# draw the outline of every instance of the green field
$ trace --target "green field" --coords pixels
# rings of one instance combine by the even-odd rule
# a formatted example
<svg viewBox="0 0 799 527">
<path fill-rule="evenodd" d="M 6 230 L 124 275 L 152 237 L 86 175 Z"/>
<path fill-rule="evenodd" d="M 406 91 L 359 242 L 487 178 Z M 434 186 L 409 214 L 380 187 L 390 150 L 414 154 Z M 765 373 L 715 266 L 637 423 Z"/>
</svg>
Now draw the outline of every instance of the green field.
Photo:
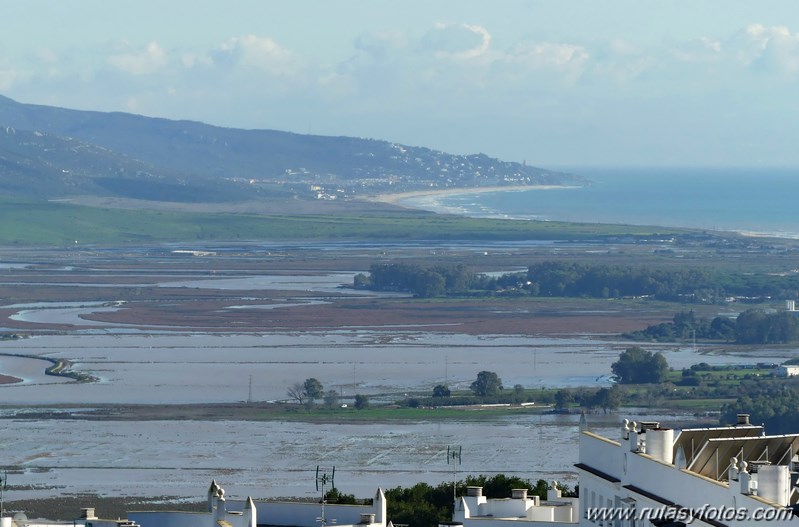
<svg viewBox="0 0 799 527">
<path fill-rule="evenodd" d="M 192 213 L 86 207 L 59 202 L 31 201 L 27 202 L 0 200 L 0 245 L 63 246 L 78 244 L 103 244 L 114 245 L 171 242 L 273 240 L 414 240 L 437 239 L 508 240 L 579 240 L 603 238 L 610 236 L 632 236 L 665 235 L 687 231 L 676 229 L 633 226 L 483 219 L 415 213 L 390 214 L 284 215 L 264 215 L 221 213 Z"/>
</svg>

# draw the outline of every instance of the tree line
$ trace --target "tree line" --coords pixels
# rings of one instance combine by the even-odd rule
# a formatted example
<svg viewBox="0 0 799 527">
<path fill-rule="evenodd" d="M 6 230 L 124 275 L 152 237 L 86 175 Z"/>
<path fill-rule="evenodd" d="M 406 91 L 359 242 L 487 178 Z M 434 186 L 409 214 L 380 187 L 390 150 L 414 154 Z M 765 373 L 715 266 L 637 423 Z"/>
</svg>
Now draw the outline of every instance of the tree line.
<svg viewBox="0 0 799 527">
<path fill-rule="evenodd" d="M 743 413 L 750 414 L 750 419 L 753 424 L 764 424 L 768 435 L 797 433 L 799 429 L 799 387 L 782 383 L 778 384 L 762 384 L 753 391 L 737 398 L 735 402 L 722 406 L 721 419 L 721 424 L 732 424 L 736 423 L 737 414 Z"/>
<path fill-rule="evenodd" d="M 308 378 L 302 383 L 296 382 L 289 386 L 287 390 L 287 396 L 296 403 L 310 410 L 315 404 L 317 400 L 322 399 L 326 407 L 330 409 L 337 407 L 339 404 L 339 394 L 335 389 L 325 390 L 319 379 L 313 378 Z M 356 394 L 354 400 L 354 407 L 357 409 L 362 409 L 369 406 L 368 396 L 360 394 Z"/>
<path fill-rule="evenodd" d="M 588 264 L 572 262 L 549 261 L 530 265 L 526 272 L 510 273 L 497 277 L 473 272 L 463 264 L 429 266 L 407 263 L 372 263 L 368 274 L 360 273 L 354 279 L 353 287 L 373 290 L 406 292 L 421 297 L 432 297 L 465 294 L 510 294 L 552 297 L 578 297 L 601 298 L 646 297 L 671 301 L 706 303 L 719 302 L 731 296 L 754 302 L 769 298 L 796 298 L 799 293 L 799 274 L 771 275 L 747 273 L 735 273 L 703 268 L 661 268 Z"/>
<path fill-rule="evenodd" d="M 736 318 L 724 317 L 716 317 L 712 319 L 696 317 L 693 311 L 683 311 L 674 315 L 672 321 L 649 326 L 643 330 L 625 333 L 624 337 L 632 340 L 645 341 L 670 342 L 693 339 L 721 340 L 743 344 L 783 344 L 799 341 L 799 318 L 793 313 L 784 311 L 772 313 L 759 309 L 750 309 L 739 314 Z"/>
<path fill-rule="evenodd" d="M 399 487 L 387 490 L 385 494 L 387 499 L 388 517 L 396 524 L 403 524 L 420 527 L 432 527 L 451 522 L 453 511 L 453 482 L 443 482 L 435 486 L 423 482 L 407 488 Z M 469 476 L 455 483 L 455 489 L 458 496 L 465 496 L 467 486 L 478 486 L 483 488 L 483 494 L 489 498 L 510 498 L 512 489 L 528 489 L 528 496 L 539 496 L 542 500 L 546 498 L 549 484 L 540 478 L 534 484 L 529 480 L 502 474 L 491 476 Z M 578 489 L 572 489 L 565 485 L 557 484 L 563 496 L 577 497 Z"/>
</svg>

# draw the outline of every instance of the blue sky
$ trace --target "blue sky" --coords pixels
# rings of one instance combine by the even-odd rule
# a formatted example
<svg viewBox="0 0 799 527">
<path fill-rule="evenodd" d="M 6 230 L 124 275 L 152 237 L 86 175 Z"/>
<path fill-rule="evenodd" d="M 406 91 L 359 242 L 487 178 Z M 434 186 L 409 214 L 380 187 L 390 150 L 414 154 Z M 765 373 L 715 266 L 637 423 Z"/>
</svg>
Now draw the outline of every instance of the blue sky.
<svg viewBox="0 0 799 527">
<path fill-rule="evenodd" d="M 123 111 L 173 119 L 192 119 L 222 126 L 376 138 L 463 154 L 480 152 L 505 159 L 543 166 L 632 165 L 799 166 L 796 132 L 799 116 L 799 3 L 794 0 L 745 1 L 721 0 L 648 1 L 540 0 L 394 0 L 186 1 L 0 0 L 0 93 L 18 101 L 100 111 Z"/>
</svg>

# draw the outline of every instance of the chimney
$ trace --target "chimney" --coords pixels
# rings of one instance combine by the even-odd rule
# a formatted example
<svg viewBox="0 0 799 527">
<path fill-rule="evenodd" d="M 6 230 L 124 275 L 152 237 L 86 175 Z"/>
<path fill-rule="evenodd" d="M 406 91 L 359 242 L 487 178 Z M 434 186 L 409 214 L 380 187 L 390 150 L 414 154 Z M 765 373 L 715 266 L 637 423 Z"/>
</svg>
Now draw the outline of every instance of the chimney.
<svg viewBox="0 0 799 527">
<path fill-rule="evenodd" d="M 527 499 L 527 495 L 528 489 L 524 488 L 525 489 L 512 489 L 512 496 L 511 494 L 512 499 L 518 499 L 523 500 Z"/>
<path fill-rule="evenodd" d="M 674 432 L 672 429 L 654 428 L 650 428 L 646 430 L 645 437 L 646 453 L 665 463 L 673 464 L 673 457 Z"/>
<path fill-rule="evenodd" d="M 471 486 L 467 487 L 467 496 L 472 497 L 481 497 L 482 495 L 483 488 L 478 486 Z"/>
<path fill-rule="evenodd" d="M 360 513 L 360 518 L 359 525 L 369 525 L 374 524 L 375 518 L 375 514 L 371 513 L 362 513 L 361 515 Z"/>
<path fill-rule="evenodd" d="M 737 423 L 735 423 L 739 426 L 746 426 L 750 425 L 750 414 L 742 413 L 741 414 L 737 414 Z"/>
<path fill-rule="evenodd" d="M 95 514 L 95 508 L 82 508 L 81 510 L 81 514 L 80 518 L 83 519 L 97 519 L 96 515 Z"/>
</svg>

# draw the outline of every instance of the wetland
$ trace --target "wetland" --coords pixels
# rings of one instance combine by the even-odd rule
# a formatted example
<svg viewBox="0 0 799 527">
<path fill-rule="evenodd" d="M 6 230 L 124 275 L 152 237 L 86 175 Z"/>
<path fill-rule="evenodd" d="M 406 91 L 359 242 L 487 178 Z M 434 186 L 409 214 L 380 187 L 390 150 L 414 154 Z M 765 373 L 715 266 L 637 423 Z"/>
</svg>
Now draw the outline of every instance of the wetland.
<svg viewBox="0 0 799 527">
<path fill-rule="evenodd" d="M 788 245 L 765 264 L 761 255 L 744 250 L 731 257 L 705 245 L 675 248 L 668 243 L 414 243 L 402 244 L 236 244 L 0 250 L 0 325 L 6 338 L 0 341 L 0 373 L 19 382 L 0 385 L 3 464 L 9 471 L 9 501 L 78 496 L 169 496 L 175 501 L 200 498 L 211 479 L 221 480 L 236 497 L 310 497 L 314 492 L 312 473 L 318 464 L 336 465 L 340 490 L 366 497 L 378 486 L 391 487 L 425 481 L 435 484 L 452 477 L 444 453 L 453 443 L 464 447 L 463 473 L 508 474 L 573 482 L 579 415 L 547 413 L 551 408 L 535 404 L 511 409 L 391 409 L 396 399 L 427 395 L 439 383 L 464 392 L 480 370 L 495 370 L 507 388 L 518 384 L 529 390 L 611 386 L 610 366 L 630 343 L 619 335 L 669 320 L 683 306 L 647 299 L 496 297 L 419 299 L 406 294 L 353 290 L 353 277 L 375 262 L 465 263 L 478 272 L 497 275 L 545 260 L 606 261 L 671 266 L 691 264 L 749 266 L 754 270 L 799 268 L 799 259 Z M 792 347 L 746 347 L 724 342 L 645 343 L 647 349 L 662 352 L 674 370 L 701 362 L 716 365 L 780 362 L 793 356 Z M 600 432 L 613 436 L 620 419 L 628 415 L 677 424 L 717 423 L 717 412 L 624 407 L 618 414 L 590 414 L 587 421 Z M 287 403 L 290 384 L 311 377 L 338 393 L 347 408 L 309 412 Z M 696 304 L 689 307 L 704 317 L 741 311 L 741 305 Z M 91 382 L 44 374 L 53 361 L 63 361 Z M 374 408 L 360 414 L 350 405 L 355 394 L 368 395 Z"/>
</svg>

